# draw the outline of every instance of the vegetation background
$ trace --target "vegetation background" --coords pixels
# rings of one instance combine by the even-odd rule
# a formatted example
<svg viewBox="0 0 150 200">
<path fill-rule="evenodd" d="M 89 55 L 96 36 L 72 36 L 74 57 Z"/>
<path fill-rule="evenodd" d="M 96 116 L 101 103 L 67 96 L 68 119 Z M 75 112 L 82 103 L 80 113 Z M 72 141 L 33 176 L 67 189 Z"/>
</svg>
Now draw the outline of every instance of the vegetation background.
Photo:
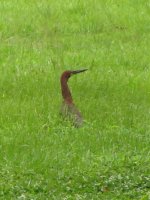
<svg viewBox="0 0 150 200">
<path fill-rule="evenodd" d="M 149 149 L 150 145 L 150 36 L 150 0 L 144 0 L 63 0 L 29 0 L 0 0 L 0 7 L 0 199 L 32 199 L 93 200 L 99 199 L 124 200 L 148 200 L 150 196 L 150 153 Z M 69 82 L 76 105 L 81 111 L 85 119 L 84 127 L 78 129 L 74 128 L 70 123 L 61 119 L 59 115 L 59 111 L 62 99 L 59 79 L 62 72 L 67 69 L 81 69 L 88 68 L 88 72 L 73 77 Z"/>
</svg>

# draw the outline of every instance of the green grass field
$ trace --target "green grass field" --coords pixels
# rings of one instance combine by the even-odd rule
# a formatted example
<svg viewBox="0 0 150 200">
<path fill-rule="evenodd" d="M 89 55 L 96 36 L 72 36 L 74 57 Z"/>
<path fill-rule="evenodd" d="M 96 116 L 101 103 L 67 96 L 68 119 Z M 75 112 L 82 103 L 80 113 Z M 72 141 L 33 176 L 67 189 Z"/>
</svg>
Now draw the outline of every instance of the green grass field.
<svg viewBox="0 0 150 200">
<path fill-rule="evenodd" d="M 150 0 L 90 0 L 86 1 L 66 0 L 44 0 L 40 1 L 32 0 L 0 0 L 0 7 L 0 199 L 5 200 L 27 200 L 117 200 L 148 200 L 150 196 L 150 136 L 150 17 Z M 79 129 L 72 127 L 71 122 L 61 120 L 59 113 L 62 100 L 59 79 L 62 72 L 67 69 L 82 69 L 86 68 L 90 69 L 82 74 L 72 77 L 69 82 L 75 102 L 85 119 L 83 127 Z"/>
</svg>

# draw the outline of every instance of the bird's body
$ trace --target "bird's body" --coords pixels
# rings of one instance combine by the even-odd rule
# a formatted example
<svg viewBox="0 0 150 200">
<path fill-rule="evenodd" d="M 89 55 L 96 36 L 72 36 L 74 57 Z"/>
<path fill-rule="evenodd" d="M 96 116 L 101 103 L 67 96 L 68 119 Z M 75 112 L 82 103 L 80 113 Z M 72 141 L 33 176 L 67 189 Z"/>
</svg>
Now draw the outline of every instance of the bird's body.
<svg viewBox="0 0 150 200">
<path fill-rule="evenodd" d="M 69 104 L 65 102 L 63 102 L 62 105 L 61 112 L 63 115 L 63 117 L 67 118 L 72 121 L 74 126 L 77 127 L 78 127 L 82 126 L 83 122 L 83 119 L 81 114 L 75 106 L 74 104 Z"/>
<path fill-rule="evenodd" d="M 61 76 L 61 84 L 62 96 L 64 100 L 63 101 L 61 109 L 61 114 L 62 112 L 63 117 L 68 118 L 72 121 L 75 127 L 80 127 L 82 125 L 83 121 L 83 119 L 81 114 L 74 104 L 73 102 L 73 98 L 72 98 L 70 90 L 67 83 L 69 78 L 71 77 L 71 75 L 79 73 L 84 71 L 86 70 L 77 70 L 75 71 L 67 71 L 63 72 L 63 74 Z"/>
</svg>

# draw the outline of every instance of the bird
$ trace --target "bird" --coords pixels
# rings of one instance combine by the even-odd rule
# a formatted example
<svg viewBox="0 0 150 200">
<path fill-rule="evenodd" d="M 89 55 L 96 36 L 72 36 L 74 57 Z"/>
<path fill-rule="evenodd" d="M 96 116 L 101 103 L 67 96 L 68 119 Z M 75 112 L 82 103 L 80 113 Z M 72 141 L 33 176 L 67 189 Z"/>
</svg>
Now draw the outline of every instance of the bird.
<svg viewBox="0 0 150 200">
<path fill-rule="evenodd" d="M 83 119 L 81 114 L 79 110 L 76 107 L 73 101 L 72 95 L 67 83 L 70 77 L 79 73 L 84 72 L 88 69 L 82 69 L 80 70 L 70 70 L 64 71 L 61 75 L 60 79 L 61 87 L 62 96 L 63 100 L 61 108 L 61 113 L 63 117 L 68 119 L 72 121 L 74 126 L 77 127 L 81 127 L 83 123 Z"/>
</svg>

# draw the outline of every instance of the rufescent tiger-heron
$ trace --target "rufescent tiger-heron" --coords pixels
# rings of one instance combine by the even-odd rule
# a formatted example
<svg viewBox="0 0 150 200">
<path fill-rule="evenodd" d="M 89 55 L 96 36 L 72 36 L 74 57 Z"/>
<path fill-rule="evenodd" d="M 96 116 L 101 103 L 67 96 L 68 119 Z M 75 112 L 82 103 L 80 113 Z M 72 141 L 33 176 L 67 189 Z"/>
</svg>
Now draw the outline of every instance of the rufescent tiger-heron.
<svg viewBox="0 0 150 200">
<path fill-rule="evenodd" d="M 83 124 L 83 120 L 82 116 L 80 112 L 76 107 L 73 101 L 73 99 L 69 88 L 67 83 L 70 77 L 76 74 L 83 72 L 84 72 L 88 69 L 83 69 L 81 70 L 74 70 L 64 71 L 61 76 L 60 80 L 61 84 L 61 89 L 62 93 L 63 101 L 61 109 L 61 115 L 62 113 L 63 117 L 68 118 L 72 121 L 75 127 L 79 127 Z"/>
</svg>

